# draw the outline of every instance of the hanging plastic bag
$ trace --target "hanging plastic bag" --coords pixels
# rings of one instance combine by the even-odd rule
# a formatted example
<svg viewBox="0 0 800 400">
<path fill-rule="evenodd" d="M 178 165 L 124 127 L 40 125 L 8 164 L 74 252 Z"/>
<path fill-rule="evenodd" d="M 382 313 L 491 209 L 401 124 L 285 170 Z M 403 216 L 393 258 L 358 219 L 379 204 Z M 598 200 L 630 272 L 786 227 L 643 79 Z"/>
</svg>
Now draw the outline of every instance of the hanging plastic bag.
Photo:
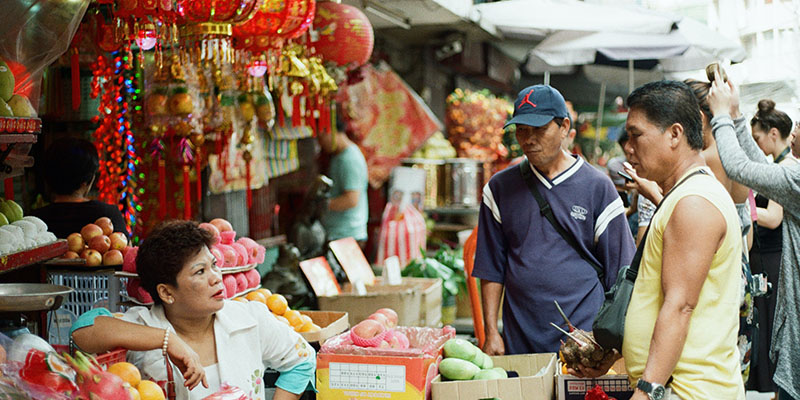
<svg viewBox="0 0 800 400">
<path fill-rule="evenodd" d="M 377 263 L 382 264 L 387 257 L 398 256 L 401 266 L 405 266 L 410 260 L 422 257 L 421 250 L 425 250 L 426 242 L 426 229 L 424 217 L 412 204 L 399 204 L 391 202 L 386 205 L 382 219 L 377 259 Z"/>
</svg>

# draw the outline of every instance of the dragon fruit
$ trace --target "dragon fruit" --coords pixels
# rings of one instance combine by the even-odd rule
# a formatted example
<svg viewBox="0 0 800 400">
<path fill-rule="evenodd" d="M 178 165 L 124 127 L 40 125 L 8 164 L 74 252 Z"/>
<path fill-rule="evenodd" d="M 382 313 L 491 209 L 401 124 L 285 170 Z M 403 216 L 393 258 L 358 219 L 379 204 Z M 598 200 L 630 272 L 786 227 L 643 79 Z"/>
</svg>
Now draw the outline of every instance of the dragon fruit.
<svg viewBox="0 0 800 400">
<path fill-rule="evenodd" d="M 102 368 L 94 358 L 79 351 L 77 351 L 74 358 L 65 354 L 67 361 L 78 374 L 76 379 L 81 395 L 90 400 L 132 400 L 130 389 L 130 385 L 119 377 L 104 370 Z"/>
</svg>

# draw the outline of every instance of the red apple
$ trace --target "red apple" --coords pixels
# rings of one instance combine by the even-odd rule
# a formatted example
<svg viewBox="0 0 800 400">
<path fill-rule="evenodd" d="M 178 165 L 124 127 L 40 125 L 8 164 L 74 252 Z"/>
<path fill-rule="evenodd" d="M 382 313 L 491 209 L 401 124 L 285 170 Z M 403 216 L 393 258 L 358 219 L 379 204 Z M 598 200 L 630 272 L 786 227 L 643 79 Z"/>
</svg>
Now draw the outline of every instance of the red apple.
<svg viewBox="0 0 800 400">
<path fill-rule="evenodd" d="M 80 258 L 79 254 L 76 252 L 69 250 L 71 251 L 67 251 L 61 258 L 64 259 L 76 259 Z"/>
<path fill-rule="evenodd" d="M 103 229 L 97 225 L 93 224 L 87 224 L 82 228 L 80 233 L 84 241 L 88 243 L 91 239 L 98 236 L 103 235 Z"/>
<path fill-rule="evenodd" d="M 361 338 L 365 339 L 369 339 L 379 335 L 385 331 L 385 327 L 377 321 L 369 319 L 363 321 L 356 325 L 353 329 L 354 334 Z"/>
<path fill-rule="evenodd" d="M 135 259 L 138 253 L 138 246 L 136 247 L 128 247 L 123 253 L 123 271 L 128 272 L 135 273 L 137 272 Z"/>
<path fill-rule="evenodd" d="M 205 222 L 198 225 L 199 228 L 202 229 L 206 230 L 212 233 L 213 236 L 218 240 L 220 236 L 220 232 L 218 228 L 214 225 L 210 223 L 205 223 Z"/>
<path fill-rule="evenodd" d="M 217 267 L 222 267 L 224 263 L 224 257 L 222 251 L 216 246 L 214 246 L 209 249 L 212 254 L 215 258 Z"/>
<path fill-rule="evenodd" d="M 248 264 L 249 255 L 247 249 L 242 245 L 238 243 L 233 243 L 230 245 L 237 253 L 237 266 L 244 266 Z"/>
<path fill-rule="evenodd" d="M 86 261 L 86 266 L 94 267 L 95 266 L 100 266 L 102 263 L 102 256 L 97 250 L 91 249 L 86 249 L 81 253 L 81 257 Z"/>
<path fill-rule="evenodd" d="M 123 264 L 123 254 L 118 250 L 114 249 L 106 252 L 102 257 L 102 265 L 119 265 Z"/>
<path fill-rule="evenodd" d="M 237 284 L 236 280 L 234 276 L 229 274 L 223 276 L 223 284 L 225 288 L 225 298 L 233 298 L 236 294 Z"/>
<path fill-rule="evenodd" d="M 102 254 L 108 251 L 111 245 L 111 242 L 108 236 L 104 235 L 100 235 L 94 237 L 88 241 L 88 245 L 90 249 L 96 250 Z"/>
<path fill-rule="evenodd" d="M 123 251 L 127 247 L 128 243 L 128 239 L 125 233 L 119 232 L 113 232 L 109 237 L 111 245 L 111 249 Z"/>
<path fill-rule="evenodd" d="M 378 322 L 382 325 L 388 329 L 391 322 L 388 317 L 384 314 L 376 312 L 377 313 L 374 313 L 367 318 L 370 320 L 374 320 Z"/>
<path fill-rule="evenodd" d="M 112 221 L 107 217 L 100 217 L 102 218 L 98 218 L 95 222 L 95 225 L 99 226 L 102 230 L 104 235 L 109 235 L 114 232 L 114 229 Z"/>
<path fill-rule="evenodd" d="M 85 242 L 83 238 L 80 233 L 72 233 L 67 237 L 68 247 L 70 251 L 77 253 L 81 252 L 84 248 Z"/>
<path fill-rule="evenodd" d="M 248 289 L 248 281 L 244 274 L 240 272 L 234 275 L 236 282 L 236 293 L 240 293 Z"/>
<path fill-rule="evenodd" d="M 210 221 L 210 224 L 214 225 L 219 231 L 220 232 L 228 231 L 232 231 L 233 230 L 232 225 L 226 220 L 221 218 L 217 218 Z"/>
<path fill-rule="evenodd" d="M 390 329 L 395 327 L 398 323 L 398 316 L 396 312 L 392 309 L 390 308 L 383 308 L 378 310 L 374 313 L 379 313 L 383 314 L 388 318 L 389 322 L 390 323 L 386 325 Z"/>
<path fill-rule="evenodd" d="M 245 277 L 247 278 L 248 284 L 248 288 L 253 288 L 257 286 L 261 283 L 261 278 L 260 274 L 257 269 L 253 269 L 246 272 L 245 273 Z"/>
<path fill-rule="evenodd" d="M 238 255 L 236 251 L 232 247 L 225 245 L 219 244 L 221 245 L 216 245 L 222 253 L 224 262 L 222 265 L 223 268 L 229 268 L 236 267 Z"/>
</svg>

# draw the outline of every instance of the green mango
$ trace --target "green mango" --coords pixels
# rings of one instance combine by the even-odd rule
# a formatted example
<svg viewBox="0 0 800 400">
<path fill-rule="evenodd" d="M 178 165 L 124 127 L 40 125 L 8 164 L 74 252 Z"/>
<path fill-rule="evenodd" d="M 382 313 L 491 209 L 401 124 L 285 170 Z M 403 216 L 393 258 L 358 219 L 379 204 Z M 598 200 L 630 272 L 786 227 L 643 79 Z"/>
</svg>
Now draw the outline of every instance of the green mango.
<svg viewBox="0 0 800 400">
<path fill-rule="evenodd" d="M 7 102 L 15 117 L 37 117 L 37 112 L 33 107 L 29 99 L 22 95 L 18 95 L 16 94 L 11 97 L 11 99 Z"/>
<path fill-rule="evenodd" d="M 9 223 L 9 222 L 6 216 L 2 213 L 0 213 L 0 226 L 8 225 Z"/>
<path fill-rule="evenodd" d="M 0 205 L 0 213 L 4 214 L 10 223 L 12 223 L 22 219 L 23 215 L 22 209 L 17 203 L 12 200 L 4 200 Z"/>
<path fill-rule="evenodd" d="M 0 99 L 0 117 L 14 117 L 13 111 L 12 110 L 10 106 L 2 99 Z"/>
<path fill-rule="evenodd" d="M 0 59 L 0 100 L 3 100 L 5 102 L 9 101 L 12 96 L 15 85 L 15 80 L 14 76 L 12 72 L 4 60 Z M 8 116 L 4 115 L 0 114 L 0 116 Z"/>
<path fill-rule="evenodd" d="M 444 345 L 443 349 L 445 358 L 455 358 L 467 361 L 472 362 L 476 355 L 480 350 L 470 342 L 462 339 L 449 339 Z"/>
<path fill-rule="evenodd" d="M 439 369 L 441 375 L 450 380 L 471 380 L 480 370 L 475 364 L 458 358 L 446 358 L 440 362 Z"/>
<path fill-rule="evenodd" d="M 472 380 L 488 380 L 503 379 L 507 378 L 507 373 L 503 370 L 499 368 L 494 368 L 492 369 L 486 369 L 482 370 L 475 374 Z"/>
</svg>

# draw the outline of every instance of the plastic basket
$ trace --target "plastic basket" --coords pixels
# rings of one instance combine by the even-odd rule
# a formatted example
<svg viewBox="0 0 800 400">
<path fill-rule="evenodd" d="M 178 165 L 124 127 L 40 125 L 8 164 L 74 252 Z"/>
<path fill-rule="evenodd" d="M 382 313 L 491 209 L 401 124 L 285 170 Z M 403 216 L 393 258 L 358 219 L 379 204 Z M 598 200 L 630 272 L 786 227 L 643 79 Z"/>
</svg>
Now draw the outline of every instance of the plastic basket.
<svg viewBox="0 0 800 400">
<path fill-rule="evenodd" d="M 94 356 L 98 363 L 106 369 L 112 365 L 119 362 L 126 362 L 127 349 L 122 348 L 118 348 L 107 352 L 95 355 Z M 66 345 L 53 345 L 53 347 L 59 354 L 65 352 L 74 355 L 74 349 L 70 349 L 70 346 Z"/>
<path fill-rule="evenodd" d="M 70 311 L 78 316 L 96 307 L 105 307 L 112 312 L 121 311 L 119 304 L 121 299 L 126 296 L 125 285 L 127 278 L 116 277 L 113 271 L 101 271 L 97 272 L 91 271 L 84 272 L 80 271 L 62 271 L 50 270 L 48 274 L 48 281 L 53 284 L 62 285 L 75 289 L 62 304 L 62 308 Z"/>
</svg>

